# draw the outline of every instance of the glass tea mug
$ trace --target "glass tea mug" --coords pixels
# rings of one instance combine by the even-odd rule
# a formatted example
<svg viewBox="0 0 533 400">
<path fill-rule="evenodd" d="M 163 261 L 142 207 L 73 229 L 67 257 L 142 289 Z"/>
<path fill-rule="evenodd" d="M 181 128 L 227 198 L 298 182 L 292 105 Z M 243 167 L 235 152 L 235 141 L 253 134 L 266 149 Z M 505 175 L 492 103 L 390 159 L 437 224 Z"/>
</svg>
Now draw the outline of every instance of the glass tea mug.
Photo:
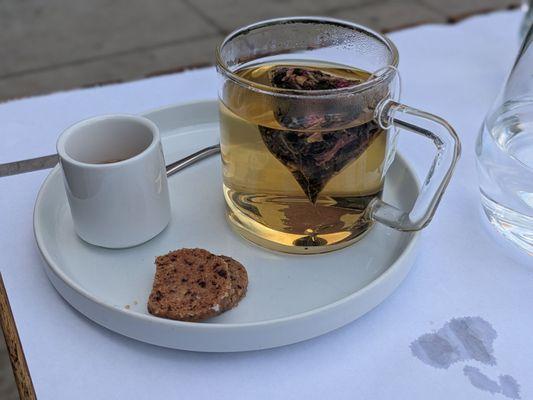
<svg viewBox="0 0 533 400">
<path fill-rule="evenodd" d="M 450 178 L 460 153 L 460 142 L 452 127 L 439 117 L 399 103 L 398 51 L 389 39 L 363 26 L 330 18 L 298 17 L 269 20 L 249 25 L 231 33 L 217 49 L 217 62 L 224 192 L 228 220 L 233 229 L 252 242 L 274 250 L 300 254 L 327 252 L 344 247 L 358 240 L 377 222 L 401 231 L 416 231 L 425 227 L 431 220 Z M 381 196 L 386 173 L 394 158 L 397 128 L 420 135 L 432 141 L 437 152 L 412 210 L 402 210 L 384 201 Z"/>
</svg>

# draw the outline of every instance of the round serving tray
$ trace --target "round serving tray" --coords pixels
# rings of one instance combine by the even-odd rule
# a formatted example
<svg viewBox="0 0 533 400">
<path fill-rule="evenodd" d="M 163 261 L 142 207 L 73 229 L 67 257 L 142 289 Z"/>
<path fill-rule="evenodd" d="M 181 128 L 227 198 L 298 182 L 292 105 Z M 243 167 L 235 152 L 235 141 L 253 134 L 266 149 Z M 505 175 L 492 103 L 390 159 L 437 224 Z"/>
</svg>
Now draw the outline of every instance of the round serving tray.
<svg viewBox="0 0 533 400">
<path fill-rule="evenodd" d="M 166 230 L 149 242 L 133 248 L 114 250 L 93 246 L 84 242 L 75 234 L 59 167 L 54 168 L 43 184 L 36 201 L 34 216 L 34 228 L 37 244 L 45 261 L 44 267 L 51 282 L 61 295 L 77 310 L 99 324 L 120 334 L 148 343 L 178 349 L 213 352 L 256 350 L 291 344 L 318 336 L 340 327 L 358 318 L 379 304 L 393 292 L 403 280 L 413 264 L 418 234 L 398 232 L 378 224 L 360 241 L 344 249 L 321 255 L 290 255 L 272 252 L 251 244 L 235 234 L 225 221 L 219 156 L 215 156 L 200 162 L 169 178 L 172 207 L 172 220 Z M 202 247 L 216 254 L 226 254 L 239 260 L 246 266 L 249 276 L 249 291 L 237 308 L 202 323 L 181 322 L 154 317 L 147 312 L 146 305 L 155 272 L 154 257 L 181 247 Z M 217 102 L 208 101 L 173 106 L 144 114 L 160 127 L 166 161 L 171 162 L 219 141 Z M 418 194 L 418 184 L 411 169 L 401 157 L 397 157 L 387 176 L 383 198 L 404 209 L 409 209 Z"/>
</svg>

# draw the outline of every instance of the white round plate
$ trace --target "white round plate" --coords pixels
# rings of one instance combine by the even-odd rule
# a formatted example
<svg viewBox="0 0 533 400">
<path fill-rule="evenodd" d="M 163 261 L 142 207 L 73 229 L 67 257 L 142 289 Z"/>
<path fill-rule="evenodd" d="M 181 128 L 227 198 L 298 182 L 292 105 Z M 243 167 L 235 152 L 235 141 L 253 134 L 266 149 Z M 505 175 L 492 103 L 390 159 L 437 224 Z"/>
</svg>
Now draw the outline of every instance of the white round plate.
<svg viewBox="0 0 533 400">
<path fill-rule="evenodd" d="M 114 250 L 95 247 L 84 242 L 75 234 L 59 167 L 54 168 L 43 184 L 36 201 L 34 216 L 34 229 L 37 243 L 44 259 L 47 275 L 60 294 L 76 309 L 100 325 L 131 338 L 161 346 L 194 351 L 225 352 L 263 349 L 290 344 L 318 336 L 347 324 L 374 308 L 392 293 L 406 276 L 414 260 L 418 234 L 398 232 L 378 224 L 358 243 L 338 251 L 320 255 L 290 255 L 268 251 L 249 243 L 234 233 L 225 221 L 219 156 L 214 156 L 190 167 L 169 178 L 172 207 L 172 222 L 159 236 L 144 244 L 133 248 Z M 145 310 L 155 271 L 154 257 L 182 247 L 202 247 L 216 254 L 225 254 L 235 258 L 246 266 L 249 276 L 248 293 L 236 308 L 206 322 L 196 323 L 167 320 L 152 316 Z M 217 102 L 209 101 L 170 107 L 145 114 L 159 126 L 167 162 L 181 158 L 204 147 L 219 142 Z M 384 199 L 405 209 L 411 206 L 418 192 L 418 185 L 412 171 L 401 157 L 397 157 L 388 174 L 385 186 Z"/>
</svg>

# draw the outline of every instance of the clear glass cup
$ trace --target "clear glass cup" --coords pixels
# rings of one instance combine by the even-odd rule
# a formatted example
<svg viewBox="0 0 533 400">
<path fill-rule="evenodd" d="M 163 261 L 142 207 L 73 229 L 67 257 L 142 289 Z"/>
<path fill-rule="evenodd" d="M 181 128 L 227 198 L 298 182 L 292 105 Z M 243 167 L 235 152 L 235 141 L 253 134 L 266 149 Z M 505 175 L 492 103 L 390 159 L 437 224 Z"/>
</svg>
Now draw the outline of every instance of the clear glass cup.
<svg viewBox="0 0 533 400">
<path fill-rule="evenodd" d="M 530 26 L 510 74 L 500 94 L 485 119 L 477 139 L 476 148 L 477 165 L 482 206 L 489 223 L 507 239 L 529 254 L 533 256 L 533 77 L 531 72 L 533 68 L 533 26 Z"/>
<path fill-rule="evenodd" d="M 418 231 L 429 223 L 451 175 L 460 151 L 459 141 L 453 129 L 441 118 L 399 103 L 398 52 L 393 43 L 385 37 L 367 28 L 349 22 L 325 18 L 298 17 L 269 20 L 244 27 L 230 34 L 217 49 L 217 57 L 224 192 L 229 223 L 240 234 L 253 242 L 271 249 L 292 253 L 321 253 L 344 247 L 358 240 L 376 221 L 402 231 Z M 381 197 L 385 175 L 394 158 L 397 127 L 419 134 L 435 143 L 436 155 L 412 210 L 401 210 L 383 201 Z"/>
</svg>

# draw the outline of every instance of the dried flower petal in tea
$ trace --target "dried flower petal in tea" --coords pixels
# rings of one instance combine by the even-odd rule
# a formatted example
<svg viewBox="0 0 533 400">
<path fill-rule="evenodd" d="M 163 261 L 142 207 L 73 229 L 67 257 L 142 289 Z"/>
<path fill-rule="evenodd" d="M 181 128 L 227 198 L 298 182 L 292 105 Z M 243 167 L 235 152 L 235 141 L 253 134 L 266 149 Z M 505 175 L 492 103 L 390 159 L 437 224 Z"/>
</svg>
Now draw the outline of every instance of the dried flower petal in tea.
<svg viewBox="0 0 533 400">
<path fill-rule="evenodd" d="M 298 110 L 298 105 L 292 105 L 296 102 L 292 100 L 287 102 L 281 101 L 275 109 L 275 116 L 279 124 L 291 130 L 279 130 L 263 126 L 259 126 L 262 139 L 271 153 L 289 169 L 310 201 L 315 203 L 320 193 L 332 177 L 339 172 L 349 163 L 358 158 L 381 132 L 378 125 L 372 121 L 357 126 L 339 130 L 326 130 L 330 127 L 341 124 L 350 125 L 351 120 L 343 121 L 331 110 L 326 110 L 322 113 L 305 114 L 305 110 Z M 332 75 L 316 69 L 288 66 L 276 66 L 270 70 L 268 75 L 272 86 L 277 88 L 301 90 L 324 90 L 348 87 L 361 83 L 362 79 L 348 79 Z M 354 109 L 353 120 L 358 119 L 357 110 Z"/>
</svg>

